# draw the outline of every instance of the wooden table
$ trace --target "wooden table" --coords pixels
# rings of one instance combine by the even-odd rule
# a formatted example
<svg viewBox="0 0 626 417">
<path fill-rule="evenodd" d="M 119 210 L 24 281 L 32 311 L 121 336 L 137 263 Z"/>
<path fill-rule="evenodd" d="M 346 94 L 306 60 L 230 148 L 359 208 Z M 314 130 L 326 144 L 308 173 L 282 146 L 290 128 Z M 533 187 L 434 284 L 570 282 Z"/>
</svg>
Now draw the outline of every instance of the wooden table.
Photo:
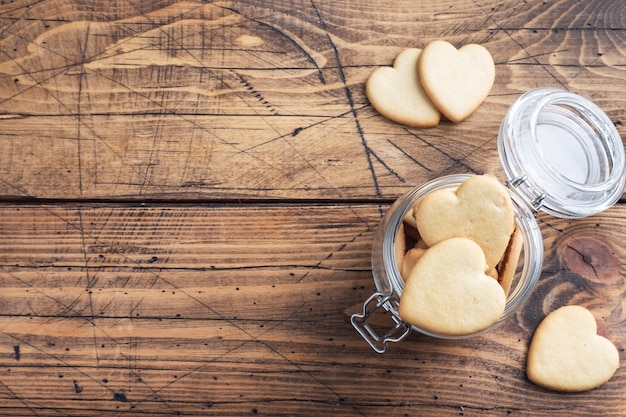
<svg viewBox="0 0 626 417">
<path fill-rule="evenodd" d="M 399 195 L 428 180 L 450 173 L 490 173 L 505 181 L 496 146 L 497 129 L 510 104 L 522 93 L 536 87 L 555 87 L 578 93 L 596 102 L 609 116 L 623 137 L 626 133 L 626 11 L 622 0 L 399 0 L 149 1 L 3 0 L 0 7 L 0 414 L 10 416 L 115 416 L 122 415 L 205 416 L 253 415 L 290 416 L 613 416 L 626 414 L 626 365 L 599 389 L 577 394 L 554 393 L 535 386 L 525 377 L 526 353 L 534 330 L 545 314 L 567 303 L 589 307 L 600 324 L 600 332 L 613 341 L 626 360 L 625 204 L 619 204 L 598 216 L 569 221 L 538 213 L 546 257 L 540 283 L 525 307 L 502 327 L 484 336 L 463 341 L 442 341 L 414 333 L 379 356 L 350 325 L 350 317 L 374 290 L 370 261 L 373 234 L 386 209 Z M 413 129 L 386 120 L 371 107 L 363 91 L 367 76 L 408 47 L 421 47 L 438 38 L 458 46 L 481 43 L 493 54 L 497 76 L 490 96 L 470 118 L 456 125 L 445 121 L 433 129 Z"/>
</svg>

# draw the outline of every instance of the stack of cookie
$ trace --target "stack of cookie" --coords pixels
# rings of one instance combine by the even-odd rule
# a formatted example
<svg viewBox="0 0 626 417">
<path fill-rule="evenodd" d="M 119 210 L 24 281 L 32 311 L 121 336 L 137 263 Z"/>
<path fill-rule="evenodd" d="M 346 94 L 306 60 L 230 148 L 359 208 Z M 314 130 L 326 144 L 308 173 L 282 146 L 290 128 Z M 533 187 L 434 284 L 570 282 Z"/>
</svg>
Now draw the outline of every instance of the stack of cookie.
<svg viewBox="0 0 626 417">
<path fill-rule="evenodd" d="M 399 313 L 402 319 L 429 332 L 450 336 L 459 336 L 475 333 L 489 327 L 501 317 L 505 308 L 507 296 L 522 248 L 522 239 L 515 225 L 513 204 L 507 189 L 493 176 L 477 175 L 468 178 L 456 190 L 444 189 L 434 191 L 421 198 L 410 213 L 406 216 L 396 241 L 398 268 L 405 282 L 399 306 Z"/>
</svg>

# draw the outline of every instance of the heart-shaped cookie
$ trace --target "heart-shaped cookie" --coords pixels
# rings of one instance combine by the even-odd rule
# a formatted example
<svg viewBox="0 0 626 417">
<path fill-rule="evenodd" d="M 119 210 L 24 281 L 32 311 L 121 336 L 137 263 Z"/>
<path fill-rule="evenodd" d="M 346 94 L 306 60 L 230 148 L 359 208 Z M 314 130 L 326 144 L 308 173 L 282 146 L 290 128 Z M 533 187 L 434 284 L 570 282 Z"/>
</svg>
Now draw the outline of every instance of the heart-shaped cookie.
<svg viewBox="0 0 626 417">
<path fill-rule="evenodd" d="M 426 248 L 415 247 L 406 252 L 403 261 L 403 263 L 400 270 L 401 276 L 404 280 L 408 280 L 412 269 L 416 264 L 419 259 L 427 250 Z"/>
<path fill-rule="evenodd" d="M 486 264 L 482 249 L 473 241 L 465 238 L 453 238 L 441 242 L 425 251 L 412 269 L 403 289 L 398 310 L 400 317 L 405 321 L 433 333 L 452 336 L 472 334 L 488 327 L 500 318 L 504 310 L 506 302 L 504 291 L 498 282 L 484 273 Z"/>
<path fill-rule="evenodd" d="M 530 381 L 549 389 L 561 391 L 574 392 L 596 388 L 608 381 L 619 367 L 619 354 L 615 346 L 607 339 L 597 334 L 597 325 L 594 317 L 590 311 L 583 307 L 571 305 L 559 308 L 546 316 L 536 330 L 529 348 L 527 362 L 527 375 Z"/>
<path fill-rule="evenodd" d="M 433 104 L 423 89 L 420 82 L 417 69 L 417 63 L 422 49 L 412 48 L 403 51 L 396 57 L 393 67 L 383 67 L 379 68 L 371 74 L 366 83 L 366 94 L 373 107 L 382 115 L 396 122 L 413 127 L 425 128 L 437 126 L 440 120 L 441 114 Z"/>
<path fill-rule="evenodd" d="M 414 215 L 419 233 L 428 246 L 432 246 L 441 241 L 454 237 L 465 237 L 473 240 L 480 245 L 484 251 L 489 271 L 497 266 L 508 245 L 510 237 L 514 229 L 514 211 L 512 201 L 505 186 L 494 177 L 489 175 L 476 175 L 470 177 L 461 184 L 456 190 L 444 189 L 434 191 L 424 196 L 416 205 L 414 209 Z"/>
<path fill-rule="evenodd" d="M 458 123 L 473 113 L 489 94 L 495 79 L 495 66 L 491 54 L 483 46 L 475 44 L 468 44 L 457 50 L 454 46 L 447 42 L 439 40 L 430 43 L 424 48 L 418 62 L 419 77 L 424 89 L 434 104 L 450 121 Z"/>
</svg>

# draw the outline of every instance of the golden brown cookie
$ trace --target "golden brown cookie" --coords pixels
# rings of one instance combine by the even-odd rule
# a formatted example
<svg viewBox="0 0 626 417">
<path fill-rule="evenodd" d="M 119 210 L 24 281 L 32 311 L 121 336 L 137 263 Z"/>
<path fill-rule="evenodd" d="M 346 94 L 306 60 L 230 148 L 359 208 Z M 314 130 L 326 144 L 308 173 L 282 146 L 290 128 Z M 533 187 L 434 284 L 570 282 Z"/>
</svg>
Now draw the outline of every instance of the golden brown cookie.
<svg viewBox="0 0 626 417">
<path fill-rule="evenodd" d="M 417 241 L 420 239 L 415 220 L 413 216 L 413 210 L 409 210 L 409 211 L 405 216 L 403 220 L 405 231 L 407 238 Z"/>
<path fill-rule="evenodd" d="M 402 292 L 398 312 L 403 320 L 430 332 L 445 335 L 466 335 L 485 329 L 498 320 L 504 311 L 506 299 L 503 289 L 498 282 L 484 273 L 486 264 L 483 251 L 474 241 L 466 238 L 452 238 L 443 241 L 425 251 L 413 268 Z"/>
<path fill-rule="evenodd" d="M 510 291 L 511 286 L 514 278 L 524 243 L 520 227 L 515 227 L 514 231 L 511 236 L 509 243 L 502 260 L 499 265 L 497 278 L 507 295 Z"/>
<path fill-rule="evenodd" d="M 546 316 L 535 331 L 528 353 L 527 364 L 527 375 L 530 381 L 536 384 L 552 390 L 573 392 L 594 389 L 607 382 L 619 367 L 619 354 L 615 346 L 607 339 L 597 334 L 597 325 L 594 317 L 590 311 L 583 307 L 573 305 L 559 308 Z"/>
<path fill-rule="evenodd" d="M 380 114 L 393 121 L 412 127 L 427 128 L 437 126 L 440 120 L 441 113 L 433 104 L 423 89 L 420 82 L 417 69 L 417 62 L 422 49 L 411 48 L 403 51 L 397 56 L 392 67 L 381 67 L 374 71 L 369 77 L 366 83 L 366 94 L 371 104 Z"/>
<path fill-rule="evenodd" d="M 514 213 L 513 204 L 507 189 L 495 177 L 488 175 L 476 175 L 468 178 L 455 190 L 443 189 L 434 191 L 426 195 L 416 204 L 414 211 L 417 227 L 421 237 L 429 247 L 452 237 L 464 237 L 474 240 L 484 250 L 488 267 L 487 270 L 494 269 L 501 259 L 507 247 L 514 228 Z"/>
<path fill-rule="evenodd" d="M 404 258 L 403 267 L 402 265 L 401 275 L 406 282 L 413 268 L 417 262 L 426 251 L 426 249 L 416 247 L 409 250 L 406 254 Z"/>
<path fill-rule="evenodd" d="M 474 112 L 487 97 L 493 85 L 495 78 L 495 67 L 492 56 L 487 49 L 480 45 L 474 44 L 468 44 L 457 50 L 454 46 L 447 42 L 439 40 L 429 43 L 424 49 L 419 58 L 418 67 L 420 81 L 428 96 L 434 104 L 450 121 L 458 123 Z"/>
</svg>

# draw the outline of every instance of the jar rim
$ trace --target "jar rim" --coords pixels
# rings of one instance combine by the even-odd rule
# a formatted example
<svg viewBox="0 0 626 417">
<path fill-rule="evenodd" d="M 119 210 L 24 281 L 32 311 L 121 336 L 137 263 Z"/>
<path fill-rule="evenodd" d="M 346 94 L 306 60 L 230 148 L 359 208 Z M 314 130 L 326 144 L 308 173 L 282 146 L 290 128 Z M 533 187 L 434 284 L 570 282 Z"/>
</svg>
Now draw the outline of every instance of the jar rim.
<svg viewBox="0 0 626 417">
<path fill-rule="evenodd" d="M 626 161 L 623 142 L 616 128 L 609 118 L 595 103 L 575 93 L 551 88 L 539 88 L 524 93 L 511 106 L 501 124 L 498 136 L 498 146 L 502 165 L 509 179 L 523 185 L 517 188 L 519 195 L 533 207 L 532 201 L 540 200 L 542 210 L 556 216 L 570 218 L 583 217 L 603 211 L 614 204 L 622 195 L 625 183 Z"/>
</svg>

